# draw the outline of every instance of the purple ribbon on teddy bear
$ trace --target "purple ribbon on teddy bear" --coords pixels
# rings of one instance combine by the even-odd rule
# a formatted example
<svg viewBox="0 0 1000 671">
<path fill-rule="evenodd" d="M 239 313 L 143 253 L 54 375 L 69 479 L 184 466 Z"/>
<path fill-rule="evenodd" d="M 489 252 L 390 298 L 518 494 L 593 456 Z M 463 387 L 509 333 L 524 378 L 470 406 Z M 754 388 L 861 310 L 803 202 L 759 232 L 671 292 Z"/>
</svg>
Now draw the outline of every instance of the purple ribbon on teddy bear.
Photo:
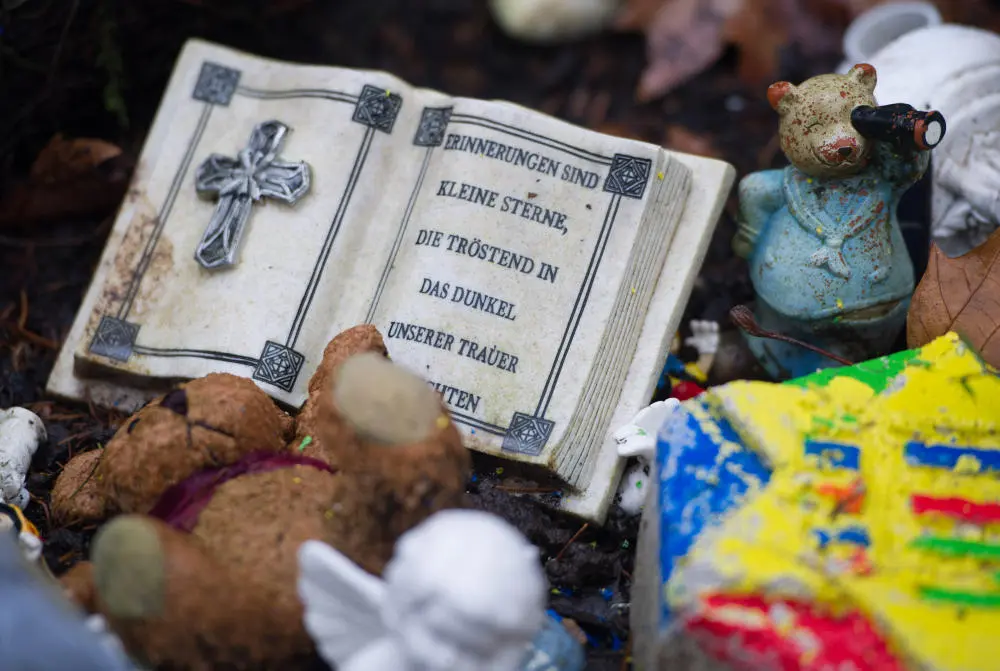
<svg viewBox="0 0 1000 671">
<path fill-rule="evenodd" d="M 196 525 L 201 511 L 208 505 L 218 487 L 228 481 L 246 474 L 266 472 L 298 465 L 308 466 L 333 473 L 337 470 L 324 462 L 317 459 L 301 455 L 285 453 L 255 452 L 247 455 L 235 463 L 227 466 L 203 470 L 168 488 L 161 496 L 150 512 L 150 516 L 161 520 L 179 531 L 190 532 Z"/>
</svg>

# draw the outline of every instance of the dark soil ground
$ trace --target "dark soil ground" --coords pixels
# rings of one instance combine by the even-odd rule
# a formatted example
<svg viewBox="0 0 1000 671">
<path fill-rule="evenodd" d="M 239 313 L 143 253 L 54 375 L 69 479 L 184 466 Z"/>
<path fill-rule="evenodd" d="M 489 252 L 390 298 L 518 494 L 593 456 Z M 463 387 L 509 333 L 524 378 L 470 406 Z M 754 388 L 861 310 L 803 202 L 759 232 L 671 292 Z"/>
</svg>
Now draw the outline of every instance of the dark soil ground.
<svg viewBox="0 0 1000 671">
<path fill-rule="evenodd" d="M 138 155 L 179 49 L 187 37 L 202 37 L 276 59 L 385 70 L 416 84 L 463 96 L 507 99 L 588 127 L 672 146 L 683 151 L 713 153 L 733 163 L 741 175 L 779 162 L 773 115 L 760 89 L 749 90 L 735 77 L 731 56 L 690 84 L 651 104 L 636 104 L 633 92 L 645 59 L 641 36 L 610 34 L 565 47 L 528 47 L 504 37 L 491 22 L 484 2 L 475 0 L 253 1 L 145 0 L 141 2 L 74 0 L 30 0 L 13 12 L 0 12 L 0 178 L 8 195 L 26 175 L 35 156 L 54 134 L 105 139 L 124 148 L 124 156 L 103 166 L 67 205 L 56 192 L 40 195 L 56 216 L 4 216 L 5 204 L 0 200 L 0 406 L 25 405 L 45 418 L 50 438 L 37 453 L 28 485 L 34 497 L 26 512 L 46 538 L 45 558 L 58 574 L 86 555 L 93 528 L 53 528 L 48 519 L 47 500 L 59 468 L 73 455 L 106 442 L 124 417 L 109 412 L 47 400 L 43 389 L 58 348 L 67 333 L 96 264 L 128 176 L 129 163 Z M 553 609 L 578 623 L 588 636 L 589 669 L 627 669 L 628 605 L 637 521 L 615 511 L 604 528 L 581 527 L 580 521 L 548 512 L 510 489 L 492 466 L 482 464 L 470 490 L 478 504 L 513 520 L 547 554 Z M 729 205 L 684 319 L 715 319 L 728 328 L 728 308 L 751 298 L 744 265 L 732 256 L 728 244 L 734 229 Z M 835 64 L 807 62 L 790 54 L 781 78 L 799 80 Z"/>
</svg>

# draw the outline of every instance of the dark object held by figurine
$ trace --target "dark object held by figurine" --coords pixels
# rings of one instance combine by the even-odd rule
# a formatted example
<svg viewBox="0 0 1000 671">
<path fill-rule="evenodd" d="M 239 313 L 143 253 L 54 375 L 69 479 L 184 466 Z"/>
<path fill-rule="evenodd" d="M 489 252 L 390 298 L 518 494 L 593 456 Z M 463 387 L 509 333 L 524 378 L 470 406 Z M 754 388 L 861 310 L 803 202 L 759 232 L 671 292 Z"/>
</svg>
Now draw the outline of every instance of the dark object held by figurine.
<svg viewBox="0 0 1000 671">
<path fill-rule="evenodd" d="M 900 149 L 911 150 L 930 150 L 939 144 L 944 137 L 946 130 L 946 123 L 943 115 L 936 111 L 922 112 L 905 103 L 898 103 L 875 107 L 864 105 L 856 107 L 852 112 L 851 119 L 853 125 L 864 137 L 874 140 L 888 142 Z"/>
</svg>

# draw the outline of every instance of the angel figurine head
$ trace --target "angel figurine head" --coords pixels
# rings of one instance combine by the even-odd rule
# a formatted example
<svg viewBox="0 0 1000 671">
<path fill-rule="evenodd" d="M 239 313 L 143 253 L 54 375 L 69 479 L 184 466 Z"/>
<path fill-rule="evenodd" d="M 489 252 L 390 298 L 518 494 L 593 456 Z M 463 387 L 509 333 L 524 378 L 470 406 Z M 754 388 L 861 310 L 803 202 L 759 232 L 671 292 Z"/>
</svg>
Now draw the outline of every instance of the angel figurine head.
<svg viewBox="0 0 1000 671">
<path fill-rule="evenodd" d="M 400 538 L 381 579 L 368 574 L 332 547 L 318 541 L 306 541 L 299 550 L 300 568 L 299 592 L 305 606 L 305 624 L 323 658 L 342 671 L 374 671 L 390 668 L 402 671 L 449 671 L 460 668 L 487 671 L 515 671 L 522 667 L 532 641 L 544 625 L 548 586 L 539 559 L 538 551 L 517 529 L 495 515 L 473 510 L 447 510 L 438 512 Z"/>
</svg>

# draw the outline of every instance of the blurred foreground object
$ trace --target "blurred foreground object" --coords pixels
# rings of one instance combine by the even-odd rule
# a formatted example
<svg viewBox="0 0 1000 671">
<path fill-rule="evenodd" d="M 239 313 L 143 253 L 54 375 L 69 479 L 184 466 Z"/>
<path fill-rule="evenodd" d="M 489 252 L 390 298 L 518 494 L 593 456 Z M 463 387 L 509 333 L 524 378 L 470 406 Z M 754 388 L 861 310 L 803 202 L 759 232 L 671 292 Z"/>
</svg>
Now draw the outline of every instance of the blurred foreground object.
<svg viewBox="0 0 1000 671">
<path fill-rule="evenodd" d="M 874 93 L 877 76 L 871 65 L 858 64 L 846 74 L 817 75 L 796 86 L 788 82 L 777 82 L 768 89 L 768 98 L 780 117 L 780 144 L 790 166 L 748 174 L 739 185 L 739 230 L 733 242 L 735 252 L 748 259 L 756 298 L 753 314 L 760 329 L 808 343 L 812 349 L 747 333 L 747 343 L 761 364 L 775 380 L 798 377 L 845 360 L 860 361 L 888 353 L 904 326 L 914 283 L 913 263 L 905 245 L 897 215 L 900 198 L 925 173 L 929 160 L 928 142 L 939 140 L 945 129 L 943 117 L 902 107 L 876 107 Z M 834 355 L 820 354 L 816 347 Z"/>
<path fill-rule="evenodd" d="M 88 629 L 83 615 L 62 595 L 58 586 L 27 561 L 14 538 L 7 534 L 0 534 L 0 591 L 3 595 L 3 615 L 0 619 L 0 668 L 21 671 L 57 671 L 72 669 L 76 671 L 127 671 L 133 668 L 129 662 Z"/>
<path fill-rule="evenodd" d="M 851 668 L 860 671 L 993 669 L 1000 600 L 994 561 L 998 552 L 1000 450 L 995 440 L 1000 414 L 1000 376 L 953 332 L 924 347 L 782 383 L 738 381 L 709 390 L 704 396 L 682 404 L 660 429 L 651 489 L 640 532 L 632 609 L 632 628 L 637 669 L 706 668 L 696 663 L 723 663 L 723 668 L 779 668 L 789 671 Z"/>
<path fill-rule="evenodd" d="M 909 32 L 886 46 L 869 59 L 880 74 L 875 97 L 882 104 L 908 100 L 922 110 L 936 109 L 948 119 L 949 132 L 936 151 L 932 166 L 931 237 L 947 256 L 958 256 L 983 243 L 1000 224 L 1000 35 L 974 27 L 946 24 Z"/>
<path fill-rule="evenodd" d="M 514 527 L 495 515 L 473 510 L 446 510 L 435 514 L 400 537 L 382 578 L 369 574 L 340 552 L 321 541 L 307 541 L 299 549 L 299 594 L 305 606 L 305 624 L 324 660 L 342 671 L 450 671 L 456 669 L 487 671 L 515 671 L 524 668 L 540 671 L 574 671 L 583 667 L 582 650 L 571 666 L 538 660 L 545 652 L 532 647 L 531 641 L 543 632 L 548 640 L 552 632 L 545 627 L 547 583 L 536 548 Z"/>
<path fill-rule="evenodd" d="M 950 331 L 959 332 L 992 366 L 1000 366 L 1000 338 L 996 337 L 1000 327 L 1000 230 L 993 233 L 986 242 L 960 257 L 949 258 L 937 247 L 932 248 L 928 269 L 914 292 L 907 322 L 907 346 L 919 347 Z"/>
<path fill-rule="evenodd" d="M 582 38 L 598 32 L 610 24 L 620 4 L 620 0 L 490 0 L 490 8 L 495 19 L 504 32 L 514 38 L 530 42 L 555 43 Z"/>
</svg>

